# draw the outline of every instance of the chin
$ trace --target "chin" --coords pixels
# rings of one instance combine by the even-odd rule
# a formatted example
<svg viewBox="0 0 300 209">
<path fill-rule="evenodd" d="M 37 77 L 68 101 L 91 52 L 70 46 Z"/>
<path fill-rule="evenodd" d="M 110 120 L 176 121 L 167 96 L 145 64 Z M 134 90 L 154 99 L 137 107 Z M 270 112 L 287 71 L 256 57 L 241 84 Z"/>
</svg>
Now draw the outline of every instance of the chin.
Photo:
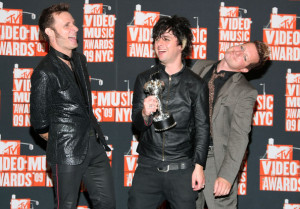
<svg viewBox="0 0 300 209">
<path fill-rule="evenodd" d="M 78 47 L 78 44 L 74 45 L 73 45 L 72 49 L 74 49 Z"/>
</svg>

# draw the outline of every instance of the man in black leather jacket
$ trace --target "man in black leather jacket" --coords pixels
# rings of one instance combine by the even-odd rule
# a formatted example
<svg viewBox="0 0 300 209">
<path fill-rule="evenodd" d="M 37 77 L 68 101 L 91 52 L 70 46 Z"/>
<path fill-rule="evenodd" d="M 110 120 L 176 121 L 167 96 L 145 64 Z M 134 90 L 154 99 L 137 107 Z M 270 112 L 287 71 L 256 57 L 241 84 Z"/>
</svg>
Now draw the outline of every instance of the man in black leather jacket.
<svg viewBox="0 0 300 209">
<path fill-rule="evenodd" d="M 115 208 L 115 204 L 113 180 L 110 165 L 105 151 L 110 150 L 106 143 L 102 132 L 92 111 L 91 98 L 91 91 L 87 69 L 87 65 L 85 56 L 72 50 L 78 47 L 76 36 L 78 29 L 74 23 L 74 19 L 68 11 L 69 6 L 66 4 L 57 4 L 43 10 L 39 20 L 39 25 L 41 33 L 50 45 L 50 50 L 34 71 L 31 80 L 31 96 L 30 101 L 31 107 L 31 123 L 36 132 L 43 138 L 48 141 L 46 155 L 48 163 L 51 167 L 56 198 L 55 203 L 57 209 L 75 209 L 76 207 L 81 180 L 83 182 L 88 191 L 94 209 L 101 209 L 105 208 L 110 209 Z"/>
<path fill-rule="evenodd" d="M 207 95 L 208 91 L 207 86 L 202 79 L 200 79 L 185 65 L 184 58 L 190 54 L 192 35 L 189 22 L 186 18 L 174 16 L 173 17 L 161 17 L 153 29 L 153 38 L 155 51 L 159 60 L 159 64 L 144 72 L 138 75 L 134 86 L 132 119 L 135 127 L 140 132 L 139 144 L 137 150 L 139 154 L 138 166 L 134 176 L 132 187 L 129 192 L 128 207 L 131 209 L 152 209 L 156 208 L 166 199 L 172 208 L 176 209 L 194 209 L 197 196 L 197 190 L 202 189 L 205 183 L 203 168 L 206 162 L 206 158 L 209 144 L 209 124 Z M 160 106 L 164 112 L 170 112 L 176 122 L 176 126 L 164 131 L 156 131 L 153 124 L 153 117 Z M 165 88 L 162 92 L 160 98 L 162 106 L 154 95 L 147 95 L 144 90 L 145 83 L 156 79 L 164 82 Z"/>
</svg>

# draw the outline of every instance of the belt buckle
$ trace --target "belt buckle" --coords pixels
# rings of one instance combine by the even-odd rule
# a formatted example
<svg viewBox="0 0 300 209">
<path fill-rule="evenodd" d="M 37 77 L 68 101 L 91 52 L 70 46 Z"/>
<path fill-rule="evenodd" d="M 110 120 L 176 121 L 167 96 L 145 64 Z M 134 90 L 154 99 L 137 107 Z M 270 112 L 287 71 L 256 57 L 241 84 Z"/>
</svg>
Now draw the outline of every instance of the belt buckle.
<svg viewBox="0 0 300 209">
<path fill-rule="evenodd" d="M 167 165 L 167 169 L 166 170 L 164 169 L 160 169 L 158 166 L 157 169 L 160 173 L 161 172 L 168 172 L 169 170 L 169 165 Z"/>
</svg>

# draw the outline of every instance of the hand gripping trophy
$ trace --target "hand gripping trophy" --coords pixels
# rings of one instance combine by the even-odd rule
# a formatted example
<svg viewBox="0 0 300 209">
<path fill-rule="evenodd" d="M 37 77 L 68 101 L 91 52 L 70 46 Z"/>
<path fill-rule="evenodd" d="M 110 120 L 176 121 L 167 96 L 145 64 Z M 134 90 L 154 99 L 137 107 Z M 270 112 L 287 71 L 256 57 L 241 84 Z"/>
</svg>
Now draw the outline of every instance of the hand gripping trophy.
<svg viewBox="0 0 300 209">
<path fill-rule="evenodd" d="M 165 87 L 164 82 L 157 79 L 149 81 L 146 84 L 145 82 L 144 88 L 145 92 L 156 97 L 158 101 L 158 109 L 153 118 L 153 122 L 155 130 L 155 131 L 159 132 L 169 130 L 167 129 L 173 128 L 176 124 L 176 123 L 172 115 L 167 112 L 163 112 L 161 100 L 161 94 Z"/>
</svg>

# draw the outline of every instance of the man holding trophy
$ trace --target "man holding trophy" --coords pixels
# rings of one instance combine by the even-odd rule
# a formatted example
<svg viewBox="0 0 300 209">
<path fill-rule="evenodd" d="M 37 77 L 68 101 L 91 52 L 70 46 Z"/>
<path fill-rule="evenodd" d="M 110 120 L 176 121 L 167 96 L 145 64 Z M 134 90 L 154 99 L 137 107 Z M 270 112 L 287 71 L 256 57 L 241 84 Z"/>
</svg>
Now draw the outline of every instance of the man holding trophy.
<svg viewBox="0 0 300 209">
<path fill-rule="evenodd" d="M 128 208 L 133 209 L 155 209 L 166 199 L 172 208 L 177 209 L 183 208 L 188 209 L 194 209 L 197 196 L 197 191 L 205 187 L 205 181 L 203 172 L 209 145 L 209 127 L 208 88 L 204 81 L 191 71 L 186 65 L 184 59 L 191 52 L 192 34 L 188 20 L 182 17 L 161 17 L 153 29 L 153 41 L 156 54 L 159 60 L 157 65 L 138 75 L 134 86 L 132 119 L 134 127 L 140 132 L 138 151 L 139 155 L 138 167 L 135 173 L 132 186 L 129 191 Z"/>
</svg>

